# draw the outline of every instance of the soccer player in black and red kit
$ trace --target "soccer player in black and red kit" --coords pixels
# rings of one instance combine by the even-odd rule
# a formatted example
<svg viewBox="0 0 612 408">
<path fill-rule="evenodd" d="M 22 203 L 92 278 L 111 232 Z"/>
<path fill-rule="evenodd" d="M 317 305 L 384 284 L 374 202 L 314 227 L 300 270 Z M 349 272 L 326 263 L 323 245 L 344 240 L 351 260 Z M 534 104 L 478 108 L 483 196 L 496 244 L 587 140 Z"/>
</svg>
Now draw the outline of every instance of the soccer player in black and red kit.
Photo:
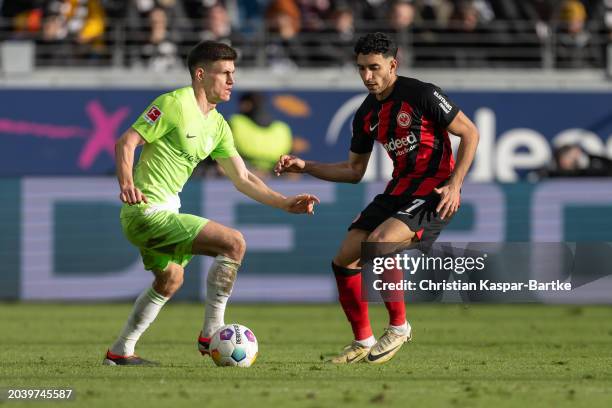
<svg viewBox="0 0 612 408">
<path fill-rule="evenodd" d="M 278 174 L 285 172 L 307 173 L 322 180 L 356 183 L 363 178 L 375 140 L 381 143 L 392 160 L 394 167 L 391 180 L 383 193 L 376 196 L 349 227 L 349 231 L 332 263 L 339 292 L 339 300 L 352 327 L 355 339 L 331 362 L 339 364 L 353 363 L 363 360 L 376 364 L 385 362 L 392 358 L 402 345 L 412 337 L 412 330 L 406 319 L 404 301 L 385 301 L 390 318 L 389 326 L 377 341 L 373 336 L 368 316 L 368 305 L 361 297 L 361 271 L 359 267 L 361 242 L 412 242 L 425 249 L 430 246 L 459 207 L 461 186 L 475 155 L 479 137 L 477 128 L 439 88 L 432 84 L 397 75 L 398 63 L 396 59 L 397 47 L 384 33 L 371 33 L 360 38 L 355 45 L 356 62 L 361 78 L 369 93 L 354 117 L 351 143 L 348 161 L 339 163 L 322 163 L 307 161 L 291 155 L 282 156 L 275 169 Z M 461 138 L 456 165 L 452 153 L 449 132 Z"/>
</svg>

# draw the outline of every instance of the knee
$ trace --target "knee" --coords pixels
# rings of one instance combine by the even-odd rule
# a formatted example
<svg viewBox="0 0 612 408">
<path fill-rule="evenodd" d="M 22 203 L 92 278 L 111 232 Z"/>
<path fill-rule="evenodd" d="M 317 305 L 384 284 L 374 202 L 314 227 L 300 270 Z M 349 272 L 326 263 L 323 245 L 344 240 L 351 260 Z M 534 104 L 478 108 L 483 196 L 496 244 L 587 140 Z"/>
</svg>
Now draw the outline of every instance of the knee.
<svg viewBox="0 0 612 408">
<path fill-rule="evenodd" d="M 175 291 L 179 289 L 182 285 L 184 281 L 184 272 L 182 268 L 178 269 L 175 269 L 170 276 L 168 282 L 171 287 L 174 288 Z"/>
<path fill-rule="evenodd" d="M 410 242 L 415 235 L 414 232 L 410 230 L 404 231 L 400 234 L 396 232 L 387 230 L 375 230 L 367 237 L 366 241 L 370 243 L 387 243 Z"/>
<path fill-rule="evenodd" d="M 242 233 L 234 229 L 230 240 L 229 257 L 236 260 L 240 262 L 244 256 L 246 249 L 246 242 L 244 238 Z"/>
<path fill-rule="evenodd" d="M 179 265 L 171 265 L 164 271 L 157 274 L 156 273 L 156 277 L 154 287 L 157 292 L 166 297 L 171 297 L 182 286 L 184 279 L 184 272 L 183 268 Z"/>
<path fill-rule="evenodd" d="M 370 234 L 366 240 L 367 242 L 374 243 L 389 242 L 389 236 L 383 231 L 375 231 L 371 233 Z"/>
<path fill-rule="evenodd" d="M 331 264 L 332 264 L 332 269 L 336 270 L 335 269 L 335 267 L 345 267 L 348 265 L 344 265 L 347 263 L 338 255 L 334 257 Z"/>
</svg>

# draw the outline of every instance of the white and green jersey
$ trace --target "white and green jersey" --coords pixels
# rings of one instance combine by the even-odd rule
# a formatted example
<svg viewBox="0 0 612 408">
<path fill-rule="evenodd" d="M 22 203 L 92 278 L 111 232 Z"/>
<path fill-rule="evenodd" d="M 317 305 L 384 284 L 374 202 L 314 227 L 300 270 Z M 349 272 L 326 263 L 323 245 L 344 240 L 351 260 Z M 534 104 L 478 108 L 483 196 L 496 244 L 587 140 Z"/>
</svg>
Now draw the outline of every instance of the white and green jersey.
<svg viewBox="0 0 612 408">
<path fill-rule="evenodd" d="M 204 117 L 197 103 L 193 88 L 189 86 L 157 97 L 132 126 L 146 141 L 139 160 L 135 168 L 134 183 L 146 196 L 150 204 L 161 207 L 178 210 L 180 203 L 178 196 L 197 164 L 210 155 L 213 159 L 233 157 L 237 155 L 231 130 L 222 115 L 215 108 Z"/>
</svg>

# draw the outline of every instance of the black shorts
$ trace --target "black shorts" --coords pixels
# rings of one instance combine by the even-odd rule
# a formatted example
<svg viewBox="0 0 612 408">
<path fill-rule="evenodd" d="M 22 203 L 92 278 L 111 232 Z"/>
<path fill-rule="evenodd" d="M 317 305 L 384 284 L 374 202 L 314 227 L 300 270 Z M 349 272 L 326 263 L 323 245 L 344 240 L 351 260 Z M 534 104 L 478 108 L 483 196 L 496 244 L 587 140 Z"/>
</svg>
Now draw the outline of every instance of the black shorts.
<svg viewBox="0 0 612 408">
<path fill-rule="evenodd" d="M 429 195 L 420 197 L 406 196 L 393 196 L 386 194 L 379 194 L 374 199 L 360 214 L 356 220 L 351 224 L 348 230 L 359 229 L 370 232 L 374 231 L 377 227 L 389 218 L 394 218 L 401 221 L 417 234 L 417 237 L 424 247 L 429 248 L 438 237 L 443 228 L 449 223 L 450 217 L 442 220 L 436 212 L 436 208 L 440 201 L 440 197 L 437 193 L 433 192 Z"/>
</svg>

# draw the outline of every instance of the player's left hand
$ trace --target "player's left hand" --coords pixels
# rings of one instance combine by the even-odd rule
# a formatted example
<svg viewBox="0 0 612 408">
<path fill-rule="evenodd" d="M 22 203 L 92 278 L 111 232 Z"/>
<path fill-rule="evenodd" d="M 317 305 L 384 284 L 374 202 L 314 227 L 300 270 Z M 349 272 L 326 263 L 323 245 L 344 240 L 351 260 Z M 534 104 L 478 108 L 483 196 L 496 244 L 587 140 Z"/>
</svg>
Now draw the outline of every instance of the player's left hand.
<svg viewBox="0 0 612 408">
<path fill-rule="evenodd" d="M 453 184 L 449 184 L 436 189 L 435 187 L 434 191 L 441 196 L 440 201 L 436 209 L 437 213 L 439 214 L 441 219 L 449 218 L 456 213 L 460 205 L 460 187 Z"/>
<path fill-rule="evenodd" d="M 301 194 L 290 197 L 286 197 L 284 205 L 284 209 L 288 212 L 296 214 L 305 214 L 314 215 L 314 208 L 315 204 L 319 204 L 320 202 L 319 198 L 313 195 L 309 194 Z"/>
</svg>

